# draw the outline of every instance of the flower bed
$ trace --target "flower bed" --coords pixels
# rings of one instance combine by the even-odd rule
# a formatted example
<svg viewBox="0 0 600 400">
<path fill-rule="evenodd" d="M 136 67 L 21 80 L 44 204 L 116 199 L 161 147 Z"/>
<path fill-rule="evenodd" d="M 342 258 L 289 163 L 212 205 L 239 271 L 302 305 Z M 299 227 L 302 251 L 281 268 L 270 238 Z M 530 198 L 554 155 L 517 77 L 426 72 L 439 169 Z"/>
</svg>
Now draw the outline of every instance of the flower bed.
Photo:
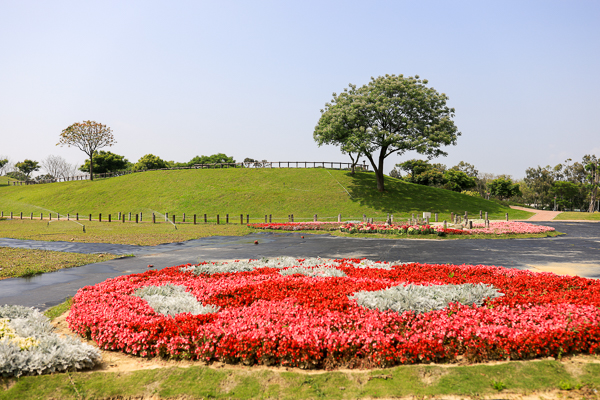
<svg viewBox="0 0 600 400">
<path fill-rule="evenodd" d="M 298 222 L 276 223 L 257 223 L 247 224 L 247 226 L 253 228 L 257 229 L 280 230 L 288 231 L 309 230 L 337 230 L 343 224 L 339 222 L 324 222 L 318 221 L 316 222 Z"/>
<path fill-rule="evenodd" d="M 440 225 L 395 225 L 360 223 L 346 223 L 340 227 L 340 232 L 355 233 L 382 233 L 380 234 L 410 235 L 437 234 L 438 236 L 484 234 L 492 235 L 521 234 L 534 234 L 555 231 L 554 227 L 549 227 L 514 221 L 490 221 L 490 228 L 485 228 L 484 224 L 477 224 L 473 225 L 473 229 L 455 229 L 449 228 L 445 229 Z"/>
<path fill-rule="evenodd" d="M 369 367 L 422 362 L 455 362 L 460 355 L 471 361 L 522 359 L 578 353 L 600 353 L 600 281 L 589 279 L 487 266 L 408 264 L 390 264 L 363 260 L 275 259 L 262 261 L 177 266 L 108 280 L 100 284 L 80 289 L 74 299 L 68 322 L 72 330 L 97 342 L 100 347 L 146 357 L 157 356 L 237 363 L 292 366 L 304 368 Z M 170 297 L 173 293 L 192 301 L 188 312 L 174 311 Z M 150 306 L 148 296 L 164 296 L 153 300 L 156 311 Z"/>
</svg>

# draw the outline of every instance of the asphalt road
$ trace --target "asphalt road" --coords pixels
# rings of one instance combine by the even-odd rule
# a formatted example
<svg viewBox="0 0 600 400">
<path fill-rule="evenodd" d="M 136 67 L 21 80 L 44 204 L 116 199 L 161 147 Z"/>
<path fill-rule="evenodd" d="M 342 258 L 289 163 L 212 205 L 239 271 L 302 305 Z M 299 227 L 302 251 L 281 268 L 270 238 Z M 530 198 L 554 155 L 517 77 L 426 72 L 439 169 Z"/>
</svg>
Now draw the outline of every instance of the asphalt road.
<svg viewBox="0 0 600 400">
<path fill-rule="evenodd" d="M 550 225 L 567 235 L 554 238 L 497 240 L 492 239 L 462 240 L 367 239 L 334 237 L 327 235 L 302 235 L 295 233 L 258 233 L 240 237 L 214 237 L 150 247 L 104 244 L 87 244 L 64 242 L 47 242 L 0 239 L 0 246 L 28 248 L 87 253 L 135 254 L 135 257 L 127 257 L 70 269 L 66 269 L 29 278 L 13 278 L 0 281 L 0 304 L 17 304 L 45 309 L 62 302 L 82 287 L 95 284 L 116 276 L 146 271 L 150 263 L 158 269 L 170 266 L 205 261 L 270 258 L 279 256 L 337 258 L 367 258 L 375 260 L 429 263 L 474 264 L 503 266 L 508 268 L 527 269 L 596 278 L 600 278 L 600 224 L 581 222 L 536 222 L 541 225 Z"/>
</svg>

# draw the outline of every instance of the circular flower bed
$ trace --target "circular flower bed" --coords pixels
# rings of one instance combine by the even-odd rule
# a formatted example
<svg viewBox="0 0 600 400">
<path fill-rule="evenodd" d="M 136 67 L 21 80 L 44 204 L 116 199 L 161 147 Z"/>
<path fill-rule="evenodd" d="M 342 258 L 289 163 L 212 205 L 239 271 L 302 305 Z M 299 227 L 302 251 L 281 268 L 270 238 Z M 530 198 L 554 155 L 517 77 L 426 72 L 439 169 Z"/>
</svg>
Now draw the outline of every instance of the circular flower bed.
<svg viewBox="0 0 600 400">
<path fill-rule="evenodd" d="M 111 279 L 94 286 L 82 288 L 74 298 L 68 321 L 71 329 L 96 341 L 100 347 L 146 357 L 157 356 L 237 363 L 293 366 L 302 368 L 379 367 L 421 362 L 454 362 L 460 357 L 474 362 L 504 359 L 527 359 L 576 353 L 600 353 L 600 281 L 490 266 L 407 264 L 375 262 L 355 259 L 331 260 L 312 259 L 298 260 L 284 259 L 179 266 Z"/>
</svg>

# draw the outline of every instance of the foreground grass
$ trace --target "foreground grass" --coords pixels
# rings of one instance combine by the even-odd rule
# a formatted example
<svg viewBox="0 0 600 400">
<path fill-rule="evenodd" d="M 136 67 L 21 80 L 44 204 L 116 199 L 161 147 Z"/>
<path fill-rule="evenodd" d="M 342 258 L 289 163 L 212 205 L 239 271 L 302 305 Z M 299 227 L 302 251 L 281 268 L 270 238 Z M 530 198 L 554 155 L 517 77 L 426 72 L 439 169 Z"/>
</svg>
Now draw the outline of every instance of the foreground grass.
<svg viewBox="0 0 600 400">
<path fill-rule="evenodd" d="M 559 396 L 598 398 L 594 390 L 600 387 L 600 364 L 588 363 L 577 365 L 577 372 L 558 361 L 545 360 L 529 362 L 510 362 L 498 365 L 444 366 L 435 365 L 403 366 L 383 370 L 305 373 L 261 368 L 212 368 L 204 366 L 194 366 L 187 368 L 176 367 L 115 373 L 99 372 L 85 372 L 23 377 L 16 379 L 0 378 L 4 390 L 0 392 L 0 399 L 94 399 L 135 398 L 170 399 L 177 398 L 246 399 L 337 399 L 388 398 L 404 396 L 443 396 L 452 395 L 475 398 L 492 397 L 560 391 Z"/>
<path fill-rule="evenodd" d="M 589 213 L 583 212 L 562 212 L 555 217 L 554 220 L 572 220 L 593 221 L 600 221 L 600 212 Z"/>
<path fill-rule="evenodd" d="M 253 231 L 244 225 L 234 224 L 225 225 L 207 224 L 177 224 L 177 230 L 172 224 L 166 223 L 125 223 L 117 222 L 79 221 L 86 226 L 84 233 L 82 226 L 72 221 L 58 221 L 22 220 L 18 219 L 10 220 L 0 220 L 0 237 L 30 240 L 61 241 L 92 243 L 106 243 L 150 246 L 165 243 L 180 242 L 210 236 L 239 236 L 247 234 Z"/>
<path fill-rule="evenodd" d="M 15 277 L 28 277 L 65 268 L 70 268 L 113 259 L 119 256 L 109 254 L 85 254 L 61 252 L 42 250 L 22 249 L 18 248 L 0 247 L 0 280 Z"/>
<path fill-rule="evenodd" d="M 389 213 L 402 219 L 425 212 L 440 213 L 440 220 L 450 220 L 450 212 L 463 215 L 466 210 L 472 215 L 487 211 L 490 219 L 504 219 L 506 212 L 513 219 L 525 219 L 533 214 L 525 211 L 514 210 L 497 203 L 446 190 L 408 183 L 389 177 L 385 178 L 386 192 L 377 192 L 374 173 L 360 172 L 352 176 L 349 172 L 319 168 L 303 169 L 242 169 L 150 171 L 96 181 L 76 181 L 37 185 L 1 187 L 0 208 L 6 215 L 12 212 L 16 215 L 22 212 L 26 215 L 53 212 L 64 216 L 68 214 L 93 215 L 96 219 L 101 212 L 105 218 L 110 213 L 114 219 L 119 212 L 143 213 L 146 219 L 154 212 L 159 219 L 165 213 L 176 214 L 178 222 L 184 212 L 189 218 L 194 214 L 203 217 L 205 213 L 212 222 L 218 213 L 222 218 L 228 213 L 237 223 L 240 214 L 250 215 L 251 222 L 264 221 L 264 215 L 272 215 L 274 221 L 287 221 L 288 214 L 294 214 L 296 221 L 312 219 L 316 213 L 320 220 L 336 220 L 339 213 L 346 220 L 360 220 L 364 214 L 382 220 Z"/>
</svg>

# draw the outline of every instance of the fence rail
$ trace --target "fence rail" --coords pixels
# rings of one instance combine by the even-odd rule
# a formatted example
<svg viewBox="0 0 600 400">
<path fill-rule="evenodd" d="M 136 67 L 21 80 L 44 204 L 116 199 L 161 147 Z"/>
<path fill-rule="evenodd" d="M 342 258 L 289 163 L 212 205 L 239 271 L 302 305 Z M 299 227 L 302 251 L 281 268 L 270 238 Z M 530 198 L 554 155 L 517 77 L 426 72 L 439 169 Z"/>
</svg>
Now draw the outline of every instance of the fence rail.
<svg viewBox="0 0 600 400">
<path fill-rule="evenodd" d="M 145 170 L 124 170 L 97 174 L 93 174 L 93 179 L 101 179 L 126 175 L 134 173 L 161 170 L 209 169 L 236 168 L 252 168 L 256 169 L 267 168 L 319 168 L 340 169 L 352 169 L 352 163 L 344 162 L 318 161 L 320 162 L 302 161 L 276 161 L 274 162 L 262 161 L 260 162 L 224 163 L 200 164 L 194 164 L 193 166 L 165 168 Z M 79 176 L 61 177 L 37 181 L 33 180 L 23 181 L 9 181 L 9 185 L 17 186 L 20 185 L 29 185 L 72 181 L 87 180 L 91 179 L 89 175 L 77 175 Z M 355 165 L 356 169 L 362 171 L 369 171 L 368 164 L 364 163 Z"/>
</svg>

